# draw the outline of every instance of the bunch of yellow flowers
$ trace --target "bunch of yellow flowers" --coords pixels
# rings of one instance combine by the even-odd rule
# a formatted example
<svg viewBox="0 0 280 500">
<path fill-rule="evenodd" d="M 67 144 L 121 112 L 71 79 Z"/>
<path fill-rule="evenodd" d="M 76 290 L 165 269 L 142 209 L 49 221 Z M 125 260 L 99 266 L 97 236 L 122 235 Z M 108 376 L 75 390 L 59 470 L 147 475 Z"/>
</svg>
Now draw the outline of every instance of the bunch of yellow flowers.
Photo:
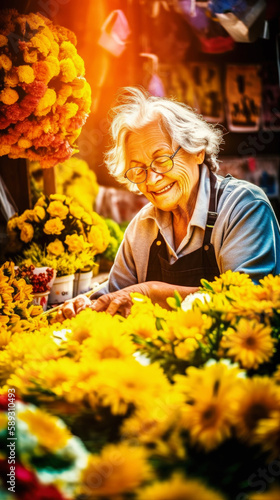
<svg viewBox="0 0 280 500">
<path fill-rule="evenodd" d="M 228 271 L 210 283 L 202 279 L 202 287 L 198 293 L 188 296 L 183 302 L 178 294 L 173 298 L 167 299 L 171 310 L 167 310 L 152 304 L 151 299 L 134 293 L 134 303 L 128 322 L 130 326 L 130 332 L 143 353 L 153 360 L 158 360 L 171 378 L 173 373 L 183 372 L 189 366 L 199 366 L 211 359 L 227 358 L 238 363 L 240 367 L 255 373 L 261 372 L 269 374 L 274 368 L 280 353 L 280 276 L 267 276 L 257 285 L 252 282 L 248 275 Z"/>
<path fill-rule="evenodd" d="M 91 98 L 91 89 L 84 77 L 85 72 L 84 63 L 76 49 L 76 37 L 70 30 L 54 24 L 40 13 L 21 14 L 12 9 L 1 12 L 0 47 L 0 67 L 3 74 L 0 96 L 0 130 L 3 131 L 0 136 L 0 156 L 7 155 L 11 158 L 27 158 L 34 161 L 38 160 L 43 168 L 50 167 L 69 158 L 77 150 L 75 143 L 90 112 Z"/>
<path fill-rule="evenodd" d="M 42 306 L 36 306 L 32 304 L 32 285 L 28 285 L 23 278 L 17 278 L 15 272 L 14 263 L 10 262 L 6 262 L 0 269 L 0 349 L 7 345 L 15 332 L 29 332 L 41 326 L 46 324 L 46 320 L 39 319 L 38 317 L 43 311 Z"/>
<path fill-rule="evenodd" d="M 51 266 L 58 270 L 58 275 L 64 273 L 60 271 L 68 262 L 75 268 L 72 272 L 87 267 L 93 267 L 94 256 L 104 251 L 109 244 L 110 234 L 105 221 L 95 212 L 87 212 L 76 202 L 64 195 L 56 194 L 48 196 L 42 195 L 32 209 L 25 210 L 20 216 L 15 215 L 8 221 L 7 228 L 9 239 L 9 248 L 21 253 L 24 259 L 33 259 L 33 264 Z"/>
</svg>

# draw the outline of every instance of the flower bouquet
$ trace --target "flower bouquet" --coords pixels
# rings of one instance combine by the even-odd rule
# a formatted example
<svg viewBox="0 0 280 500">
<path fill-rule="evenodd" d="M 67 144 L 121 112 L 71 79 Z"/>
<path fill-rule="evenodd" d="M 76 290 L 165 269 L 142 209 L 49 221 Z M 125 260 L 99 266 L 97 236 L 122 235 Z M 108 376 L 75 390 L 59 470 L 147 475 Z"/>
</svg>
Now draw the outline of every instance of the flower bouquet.
<svg viewBox="0 0 280 500">
<path fill-rule="evenodd" d="M 94 265 L 94 259 L 95 255 L 104 251 L 109 243 L 110 234 L 106 224 L 102 218 L 95 212 L 87 213 L 77 202 L 63 195 L 56 194 L 48 196 L 41 196 L 32 210 L 25 210 L 20 216 L 15 215 L 8 221 L 7 228 L 9 239 L 9 248 L 14 250 L 19 255 L 18 262 L 24 262 L 27 258 L 35 265 L 53 267 L 57 272 L 58 277 L 74 273 L 79 270 L 90 270 Z"/>
<path fill-rule="evenodd" d="M 76 49 L 76 37 L 70 30 L 54 24 L 40 13 L 19 14 L 15 9 L 1 11 L 0 48 L 1 79 L 0 98 L 0 127 L 2 131 L 0 139 L 0 156 L 7 155 L 11 158 L 27 158 L 34 161 L 38 160 L 43 168 L 50 167 L 69 158 L 77 150 L 75 143 L 90 111 L 91 99 L 90 87 L 84 77 L 84 64 Z"/>
<path fill-rule="evenodd" d="M 73 288 L 74 274 L 90 271 L 95 267 L 95 255 L 104 251 L 109 243 L 110 233 L 104 220 L 95 212 L 88 213 L 76 202 L 64 195 L 55 194 L 48 196 L 41 196 L 32 210 L 25 210 L 20 216 L 16 215 L 9 220 L 7 226 L 9 241 L 9 249 L 17 253 L 15 258 L 18 265 L 33 265 L 37 267 L 45 266 L 55 269 L 57 277 L 52 287 L 49 299 L 50 304 L 60 303 L 73 297 Z M 90 290 L 90 281 L 88 288 Z"/>
<path fill-rule="evenodd" d="M 16 274 L 14 263 L 8 261 L 0 267 L 0 350 L 10 341 L 13 334 L 20 332 L 32 331 L 48 323 L 44 320 L 40 316 L 43 311 L 42 307 L 33 304 L 33 292 L 31 284 L 29 284 L 22 278 Z"/>
</svg>

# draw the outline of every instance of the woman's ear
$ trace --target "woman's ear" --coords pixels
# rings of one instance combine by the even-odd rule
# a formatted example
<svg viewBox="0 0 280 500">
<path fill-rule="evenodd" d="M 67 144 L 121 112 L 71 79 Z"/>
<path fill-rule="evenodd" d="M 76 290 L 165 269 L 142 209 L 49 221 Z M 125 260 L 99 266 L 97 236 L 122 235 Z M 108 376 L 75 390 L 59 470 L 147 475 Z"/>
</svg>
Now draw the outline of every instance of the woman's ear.
<svg viewBox="0 0 280 500">
<path fill-rule="evenodd" d="M 196 154 L 197 162 L 198 165 L 200 165 L 204 162 L 205 154 L 205 150 L 204 150 L 200 151 L 200 152 Z"/>
</svg>

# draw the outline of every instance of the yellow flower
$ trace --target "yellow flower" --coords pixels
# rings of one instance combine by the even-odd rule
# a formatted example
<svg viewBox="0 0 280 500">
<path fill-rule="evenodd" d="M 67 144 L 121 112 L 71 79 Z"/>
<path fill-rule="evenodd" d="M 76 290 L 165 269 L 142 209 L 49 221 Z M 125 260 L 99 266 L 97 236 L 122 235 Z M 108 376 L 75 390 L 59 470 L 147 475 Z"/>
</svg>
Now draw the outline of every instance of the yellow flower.
<svg viewBox="0 0 280 500">
<path fill-rule="evenodd" d="M 58 217 L 63 220 L 66 218 L 69 212 L 69 211 L 68 207 L 61 202 L 59 201 L 51 201 L 48 208 L 47 207 L 47 211 L 51 216 L 52 217 Z"/>
<path fill-rule="evenodd" d="M 34 207 L 34 209 L 38 206 L 45 207 L 47 206 L 46 199 L 45 195 L 42 195 L 37 201 Z"/>
<path fill-rule="evenodd" d="M 226 439 L 231 436 L 232 420 L 232 404 L 240 370 L 221 362 L 204 366 L 204 368 L 198 369 L 193 367 L 187 368 L 187 376 L 175 375 L 176 385 L 174 389 L 186 395 L 187 402 L 182 408 L 182 426 L 189 431 L 191 440 L 195 444 L 200 444 L 204 449 L 208 451 L 213 449 Z"/>
<path fill-rule="evenodd" d="M 106 445 L 99 456 L 95 455 L 90 456 L 87 466 L 82 472 L 82 479 L 79 493 L 90 498 L 101 497 L 110 497 L 127 492 L 134 492 L 137 487 L 144 481 L 151 477 L 150 469 L 146 457 L 146 453 L 143 448 L 130 446 L 125 443 L 117 445 Z"/>
<path fill-rule="evenodd" d="M 31 66 L 27 65 L 21 65 L 23 66 L 18 66 L 17 69 L 19 80 L 21 82 L 27 83 L 29 84 L 33 82 L 35 78 L 34 72 Z"/>
<path fill-rule="evenodd" d="M 33 214 L 34 220 L 35 222 L 39 222 L 45 218 L 46 214 L 45 209 L 41 206 L 36 204 L 33 210 Z"/>
<path fill-rule="evenodd" d="M 103 359 L 101 364 L 102 372 L 100 375 L 100 385 L 98 389 L 98 394 L 104 406 L 110 406 L 112 414 L 122 414 L 126 412 L 129 405 L 133 404 L 138 407 L 150 400 L 154 400 L 158 395 L 169 389 L 169 384 L 160 367 L 155 364 L 147 366 L 142 366 L 132 358 L 123 360 L 122 359 Z"/>
<path fill-rule="evenodd" d="M 44 448 L 46 448 L 49 452 L 53 453 L 62 448 L 64 448 L 71 435 L 69 431 L 58 418 L 47 414 L 47 413 L 37 408 L 33 410 L 29 409 L 17 413 L 17 418 L 23 421 L 27 424 L 32 435 L 36 437 L 39 445 Z"/>
<path fill-rule="evenodd" d="M 189 359 L 190 355 L 198 348 L 198 343 L 196 339 L 194 338 L 187 338 L 174 347 L 174 352 L 177 358 L 186 360 Z"/>
<path fill-rule="evenodd" d="M 84 340 L 81 350 L 81 356 L 88 357 L 92 359 L 103 359 L 116 358 L 123 359 L 130 358 L 135 351 L 135 347 L 131 340 L 116 329 L 113 328 L 104 330 L 101 335 L 94 335 L 89 338 Z M 117 322 L 113 323 L 112 321 L 112 326 L 118 327 Z"/>
<path fill-rule="evenodd" d="M 6 88 L 0 92 L 0 101 L 7 105 L 11 105 L 15 103 L 19 98 L 19 96 L 17 92 L 14 89 L 10 88 Z"/>
<path fill-rule="evenodd" d="M 22 226 L 20 236 L 20 238 L 23 242 L 27 243 L 32 240 L 34 234 L 34 230 L 33 226 L 29 223 L 24 223 Z"/>
<path fill-rule="evenodd" d="M 258 377 L 256 376 L 250 379 L 245 379 L 241 381 L 239 386 L 235 393 L 234 402 L 234 408 L 233 419 L 238 435 L 241 439 L 250 443 L 254 442 L 256 438 L 258 424 L 261 420 L 270 418 L 274 411 L 280 411 L 280 404 L 279 389 L 273 380 L 268 377 Z"/>
<path fill-rule="evenodd" d="M 140 490 L 136 500 L 225 500 L 225 498 L 220 494 L 207 487 L 202 483 L 196 480 L 187 479 L 178 474 L 174 474 L 170 479 L 166 481 L 153 483 L 152 485 Z"/>
<path fill-rule="evenodd" d="M 23 137 L 22 137 L 18 140 L 18 144 L 20 148 L 26 149 L 32 147 L 33 143 L 30 140 Z"/>
<path fill-rule="evenodd" d="M 60 61 L 60 65 L 61 79 L 64 83 L 72 82 L 77 75 L 77 71 L 73 62 L 70 58 L 65 58 Z"/>
<path fill-rule="evenodd" d="M 72 216 L 78 219 L 81 219 L 85 212 L 84 208 L 81 205 L 73 203 L 70 206 L 69 211 Z"/>
<path fill-rule="evenodd" d="M 240 287 L 249 286 L 253 286 L 253 282 L 249 277 L 249 275 L 241 273 L 228 270 L 219 277 L 215 277 L 215 280 L 209 283 L 211 287 L 215 292 L 221 292 L 230 289 L 235 286 Z M 203 286 L 203 281 L 207 281 L 203 279 L 202 284 Z"/>
<path fill-rule="evenodd" d="M 65 227 L 63 223 L 59 217 L 56 217 L 47 221 L 46 222 L 43 229 L 46 234 L 54 234 L 58 235 L 61 234 L 61 233 Z"/>
<path fill-rule="evenodd" d="M 62 242 L 56 238 L 56 239 L 47 246 L 47 252 L 50 254 L 57 256 L 62 255 L 60 254 L 64 253 L 64 246 Z"/>
<path fill-rule="evenodd" d="M 248 369 L 252 368 L 256 369 L 261 364 L 267 361 L 272 357 L 276 340 L 271 337 L 271 327 L 259 323 L 255 320 L 248 320 L 242 317 L 239 322 L 235 325 L 235 329 L 230 328 L 224 332 L 224 336 L 222 340 L 222 345 L 227 351 L 227 355 L 231 357 L 236 362 L 240 362 L 241 366 Z"/>
<path fill-rule="evenodd" d="M 150 314 L 147 314 L 139 312 L 134 318 L 130 315 L 125 323 L 125 327 L 128 334 L 134 333 L 133 334 L 145 339 L 150 338 L 157 338 L 160 332 L 156 328 L 156 320 L 154 316 Z"/>
<path fill-rule="evenodd" d="M 0 34 L 0 47 L 3 47 L 8 44 L 8 38 L 4 35 Z"/>
<path fill-rule="evenodd" d="M 82 252 L 84 250 L 89 247 L 83 236 L 84 235 L 79 235 L 75 233 L 71 235 L 67 235 L 65 239 L 65 243 L 68 247 L 69 252 L 78 253 Z"/>
<path fill-rule="evenodd" d="M 51 194 L 49 198 L 54 201 L 59 201 L 64 202 L 69 204 L 70 200 L 65 195 L 56 193 L 57 194 Z"/>
<path fill-rule="evenodd" d="M 5 54 L 1 54 L 0 57 L 0 67 L 4 69 L 6 72 L 10 70 L 11 70 L 12 66 L 12 62 L 10 58 L 6 55 Z"/>
<path fill-rule="evenodd" d="M 40 100 L 34 112 L 34 114 L 39 116 L 47 114 L 50 110 L 51 106 L 55 103 L 56 99 L 56 93 L 54 89 L 48 88 L 45 93 L 44 95 Z"/>
</svg>

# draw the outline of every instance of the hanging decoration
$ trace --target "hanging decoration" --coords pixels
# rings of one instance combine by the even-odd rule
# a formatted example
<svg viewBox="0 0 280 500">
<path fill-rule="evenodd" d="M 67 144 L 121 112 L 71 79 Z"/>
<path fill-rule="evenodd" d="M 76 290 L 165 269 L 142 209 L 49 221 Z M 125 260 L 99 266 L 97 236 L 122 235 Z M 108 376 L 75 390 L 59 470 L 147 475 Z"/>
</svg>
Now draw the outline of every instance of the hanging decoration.
<svg viewBox="0 0 280 500">
<path fill-rule="evenodd" d="M 122 10 L 113 10 L 106 19 L 101 29 L 101 34 L 99 39 L 98 44 L 111 54 L 116 57 L 118 57 L 122 54 L 126 47 L 126 40 L 131 32 L 128 22 L 125 15 Z"/>
<path fill-rule="evenodd" d="M 262 97 L 261 93 L 262 89 L 260 73 L 260 66 L 256 65 L 228 65 L 226 72 L 226 88 L 227 110 L 227 119 L 229 130 L 236 132 L 258 131 L 260 126 L 260 121 L 261 101 Z"/>
<path fill-rule="evenodd" d="M 76 37 L 71 31 L 63 27 L 55 25 L 43 15 L 31 13 L 23 16 L 13 9 L 2 12 L 0 32 L 0 112 L 0 156 L 7 155 L 11 158 L 27 158 L 31 160 L 38 160 L 43 168 L 50 167 L 69 158 L 77 149 L 75 143 L 90 112 L 91 98 L 90 86 L 84 77 L 85 72 L 84 63 L 76 49 Z"/>
</svg>

